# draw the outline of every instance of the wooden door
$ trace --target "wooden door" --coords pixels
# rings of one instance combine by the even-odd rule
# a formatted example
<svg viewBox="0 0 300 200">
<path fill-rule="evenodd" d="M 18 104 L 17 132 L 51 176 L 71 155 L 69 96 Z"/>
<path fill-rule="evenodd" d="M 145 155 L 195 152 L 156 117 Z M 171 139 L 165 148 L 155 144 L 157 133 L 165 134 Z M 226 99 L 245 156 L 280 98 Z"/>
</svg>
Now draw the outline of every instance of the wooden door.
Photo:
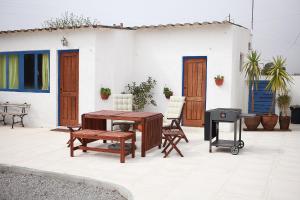
<svg viewBox="0 0 300 200">
<path fill-rule="evenodd" d="M 78 125 L 78 88 L 79 82 L 78 84 L 79 76 L 79 62 L 78 58 L 79 56 L 78 52 L 62 52 L 60 55 L 60 126 L 73 125 Z"/>
<path fill-rule="evenodd" d="M 206 92 L 206 58 L 185 58 L 184 61 L 184 96 L 186 97 L 186 101 L 184 109 L 183 118 L 183 125 L 188 126 L 202 127 L 204 123 L 205 106 Z"/>
</svg>

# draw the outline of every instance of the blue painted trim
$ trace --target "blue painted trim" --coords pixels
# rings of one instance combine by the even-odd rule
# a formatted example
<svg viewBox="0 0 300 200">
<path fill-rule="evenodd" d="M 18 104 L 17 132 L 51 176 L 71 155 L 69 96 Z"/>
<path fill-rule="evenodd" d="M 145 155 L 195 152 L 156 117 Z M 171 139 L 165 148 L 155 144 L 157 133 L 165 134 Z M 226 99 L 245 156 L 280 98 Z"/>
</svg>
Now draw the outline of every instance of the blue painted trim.
<svg viewBox="0 0 300 200">
<path fill-rule="evenodd" d="M 61 70 L 60 61 L 60 57 L 61 53 L 68 52 L 78 52 L 79 54 L 79 49 L 69 49 L 67 50 L 57 50 L 58 60 L 57 58 L 58 62 L 58 85 L 57 83 L 58 87 L 57 90 L 58 96 L 57 94 L 58 98 L 58 109 L 57 118 L 58 116 L 57 121 L 57 125 L 60 126 L 60 70 L 61 72 L 60 68 Z"/>
<path fill-rule="evenodd" d="M 48 50 L 42 50 L 38 51 L 16 51 L 4 52 L 0 52 L 0 55 L 6 55 L 6 59 L 7 63 L 6 64 L 6 68 L 7 84 L 5 89 L 0 89 L 0 91 L 8 91 L 19 92 L 46 93 L 50 93 L 50 51 Z M 49 58 L 49 85 L 48 90 L 42 90 L 38 89 L 37 78 L 37 72 L 38 68 L 37 57 L 38 54 L 48 54 Z M 34 80 L 35 81 L 34 83 L 35 89 L 25 89 L 24 86 L 24 54 L 34 54 L 35 58 Z M 18 73 L 19 81 L 19 89 L 9 89 L 9 55 L 16 55 L 18 56 L 19 66 L 19 75 Z"/>
<path fill-rule="evenodd" d="M 184 62 L 189 59 L 205 59 L 206 65 L 206 73 L 205 88 L 205 105 L 204 103 L 205 110 L 206 112 L 206 108 L 207 94 L 207 56 L 183 56 L 182 59 L 182 96 L 184 96 Z"/>
<path fill-rule="evenodd" d="M 0 54 L 28 54 L 43 53 L 47 53 L 51 52 L 48 50 L 33 50 L 31 51 L 14 51 L 0 52 Z"/>
<path fill-rule="evenodd" d="M 28 89 L 22 89 L 24 90 L 16 89 L 0 89 L 0 92 L 19 92 L 34 93 L 49 93 L 49 90 L 42 90 Z"/>
<path fill-rule="evenodd" d="M 63 50 L 58 50 L 57 52 L 58 60 L 57 58 L 58 62 L 58 79 L 57 77 L 58 85 L 57 83 L 58 87 L 57 90 L 58 96 L 57 94 L 58 98 L 57 96 L 58 103 L 57 118 L 57 125 L 60 126 L 60 55 L 62 51 Z"/>
</svg>

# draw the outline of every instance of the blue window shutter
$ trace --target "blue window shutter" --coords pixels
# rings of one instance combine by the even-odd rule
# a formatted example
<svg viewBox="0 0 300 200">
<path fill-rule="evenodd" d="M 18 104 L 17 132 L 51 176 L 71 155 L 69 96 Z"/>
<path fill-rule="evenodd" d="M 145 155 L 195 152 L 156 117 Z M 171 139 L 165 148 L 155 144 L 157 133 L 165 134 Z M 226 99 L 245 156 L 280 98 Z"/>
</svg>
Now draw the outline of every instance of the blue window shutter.
<svg viewBox="0 0 300 200">
<path fill-rule="evenodd" d="M 273 93 L 265 89 L 269 81 L 265 80 L 259 80 L 258 83 L 257 87 L 258 88 L 254 87 L 254 113 L 257 114 L 262 114 L 269 113 L 270 108 L 272 104 L 273 94 Z M 252 99 L 251 87 L 249 87 L 249 91 L 248 108 L 248 113 L 252 113 L 251 109 Z M 272 113 L 275 113 L 275 106 L 273 106 L 272 111 Z"/>
</svg>

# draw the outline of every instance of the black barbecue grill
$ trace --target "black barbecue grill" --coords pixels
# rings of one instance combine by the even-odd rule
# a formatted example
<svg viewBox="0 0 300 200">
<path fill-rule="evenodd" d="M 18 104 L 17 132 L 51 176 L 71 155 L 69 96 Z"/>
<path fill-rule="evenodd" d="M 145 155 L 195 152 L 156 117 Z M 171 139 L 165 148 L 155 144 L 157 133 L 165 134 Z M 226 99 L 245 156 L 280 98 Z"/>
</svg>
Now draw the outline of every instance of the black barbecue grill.
<svg viewBox="0 0 300 200">
<path fill-rule="evenodd" d="M 230 148 L 233 155 L 237 155 L 239 153 L 239 149 L 243 148 L 244 146 L 244 142 L 241 138 L 241 127 L 242 123 L 241 121 L 242 117 L 247 116 L 253 116 L 250 114 L 242 114 L 242 110 L 240 109 L 224 108 L 216 108 L 218 109 L 207 110 L 205 114 L 205 134 L 204 136 L 205 140 L 209 140 L 209 152 L 212 152 L 212 146 L 221 147 L 228 147 Z M 234 123 L 234 140 L 223 140 L 219 139 L 219 123 L 221 122 Z M 239 121 L 239 137 L 237 140 L 237 121 Z"/>
</svg>

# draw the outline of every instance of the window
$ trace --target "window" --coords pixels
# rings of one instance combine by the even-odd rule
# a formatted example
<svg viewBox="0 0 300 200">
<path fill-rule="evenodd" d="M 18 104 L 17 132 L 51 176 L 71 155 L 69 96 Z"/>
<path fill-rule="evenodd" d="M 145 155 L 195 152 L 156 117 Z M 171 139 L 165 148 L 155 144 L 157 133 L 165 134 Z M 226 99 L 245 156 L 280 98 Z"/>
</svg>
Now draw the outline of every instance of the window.
<svg viewBox="0 0 300 200">
<path fill-rule="evenodd" d="M 11 91 L 34 92 L 49 92 L 49 51 L 34 51 L 30 52 L 18 52 L 0 53 L 0 90 Z"/>
</svg>

